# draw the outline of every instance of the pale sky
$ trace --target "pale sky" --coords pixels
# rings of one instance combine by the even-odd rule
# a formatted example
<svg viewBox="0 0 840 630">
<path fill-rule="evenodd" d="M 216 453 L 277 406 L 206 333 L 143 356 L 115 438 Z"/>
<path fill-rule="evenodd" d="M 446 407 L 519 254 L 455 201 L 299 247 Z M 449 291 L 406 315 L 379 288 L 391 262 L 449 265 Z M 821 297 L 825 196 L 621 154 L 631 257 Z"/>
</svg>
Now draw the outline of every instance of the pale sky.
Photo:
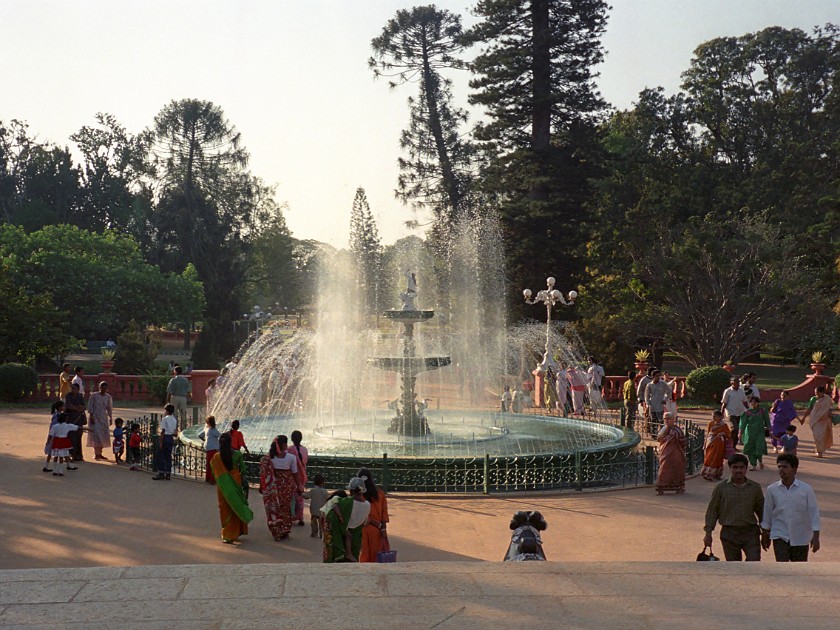
<svg viewBox="0 0 840 630">
<path fill-rule="evenodd" d="M 277 187 L 277 201 L 288 203 L 287 222 L 295 237 L 319 239 L 339 247 L 346 247 L 350 209 L 357 186 L 364 187 L 386 244 L 408 234 L 402 223 L 415 215 L 395 199 L 399 134 L 408 121 L 407 97 L 415 91 L 411 85 L 390 92 L 385 81 L 374 81 L 367 65 L 371 41 L 397 9 L 423 4 L 419 2 L 369 0 L 0 0 L 0 57 L 3 61 L 0 120 L 23 119 L 41 140 L 67 145 L 68 137 L 101 111 L 111 113 L 133 133 L 151 125 L 155 115 L 172 99 L 199 98 L 219 104 L 240 132 L 251 155 L 250 171 Z M 643 88 L 661 85 L 670 93 L 674 92 L 697 44 L 715 37 L 744 34 L 774 25 L 810 31 L 813 26 L 840 22 L 839 0 L 613 0 L 604 45 L 607 55 L 598 84 L 606 101 L 619 108 L 629 107 Z M 437 1 L 437 6 L 462 14 L 466 26 L 475 22 L 468 12 L 474 1 Z M 465 106 L 468 76 L 456 77 L 456 99 Z"/>
</svg>

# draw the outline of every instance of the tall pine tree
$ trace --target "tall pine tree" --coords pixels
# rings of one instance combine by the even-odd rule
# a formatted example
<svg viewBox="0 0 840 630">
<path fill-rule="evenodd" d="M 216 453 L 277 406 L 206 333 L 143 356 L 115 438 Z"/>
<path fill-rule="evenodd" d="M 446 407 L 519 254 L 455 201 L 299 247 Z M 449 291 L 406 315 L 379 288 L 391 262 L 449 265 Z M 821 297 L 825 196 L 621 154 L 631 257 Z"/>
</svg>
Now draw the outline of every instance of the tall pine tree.
<svg viewBox="0 0 840 630">
<path fill-rule="evenodd" d="M 463 68 L 465 63 L 457 57 L 464 45 L 459 40 L 462 30 L 460 17 L 431 5 L 398 11 L 371 43 L 374 54 L 368 62 L 376 77 L 388 76 L 391 89 L 409 82 L 418 84 L 418 94 L 409 98 L 410 114 L 409 126 L 401 133 L 400 144 L 406 156 L 399 159 L 400 172 L 396 194 L 399 199 L 430 210 L 433 218 L 432 236 L 450 229 L 455 213 L 462 208 L 469 184 L 472 147 L 461 137 L 460 128 L 466 120 L 466 112 L 452 104 L 451 81 L 440 74 L 442 69 Z"/>
<path fill-rule="evenodd" d="M 470 103 L 484 106 L 488 121 L 477 126 L 476 135 L 485 150 L 488 164 L 482 178 L 485 191 L 497 197 L 508 250 L 508 270 L 516 286 L 544 281 L 546 274 L 577 277 L 582 267 L 582 209 L 589 196 L 588 180 L 594 173 L 595 124 L 606 106 L 595 89 L 593 67 L 603 59 L 600 37 L 605 28 L 608 5 L 602 0 L 479 0 L 474 11 L 482 20 L 464 36 L 464 41 L 482 46 L 472 65 L 476 76 L 471 82 Z"/>
<path fill-rule="evenodd" d="M 380 287 L 382 247 L 378 229 L 372 214 L 364 188 L 358 187 L 356 193 L 351 211 L 350 226 L 350 249 L 356 265 L 357 273 L 357 283 L 364 300 L 363 307 L 363 315 L 377 314 L 380 309 Z"/>
</svg>

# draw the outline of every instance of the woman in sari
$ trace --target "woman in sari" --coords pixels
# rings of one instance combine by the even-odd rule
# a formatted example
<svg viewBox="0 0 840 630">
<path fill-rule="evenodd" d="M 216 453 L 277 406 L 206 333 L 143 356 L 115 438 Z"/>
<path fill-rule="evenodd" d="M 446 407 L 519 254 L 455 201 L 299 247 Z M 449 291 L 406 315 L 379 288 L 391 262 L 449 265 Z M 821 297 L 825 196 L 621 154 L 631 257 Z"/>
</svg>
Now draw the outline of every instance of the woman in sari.
<svg viewBox="0 0 840 630">
<path fill-rule="evenodd" d="M 833 446 L 833 437 L 831 417 L 832 401 L 830 397 L 826 395 L 824 385 L 815 389 L 815 395 L 809 402 L 809 409 L 806 414 L 811 428 L 815 443 L 815 453 L 819 458 L 823 458 L 826 450 Z M 801 418 L 799 423 L 804 424 L 804 418 Z"/>
<path fill-rule="evenodd" d="M 370 504 L 363 495 L 366 489 L 365 482 L 357 476 L 350 480 L 348 487 L 351 496 L 333 496 L 321 510 L 325 517 L 323 562 L 327 563 L 346 562 L 358 562 L 358 558 L 362 550 L 362 531 L 370 512 Z"/>
<path fill-rule="evenodd" d="M 678 383 L 674 377 L 668 371 L 664 371 L 662 380 L 670 388 L 665 401 L 665 411 L 671 412 L 676 420 L 678 416 L 677 397 L 677 389 Z"/>
<path fill-rule="evenodd" d="M 94 447 L 95 460 L 109 461 L 102 453 L 103 449 L 111 446 L 110 433 L 109 428 L 113 420 L 112 415 L 113 403 L 112 398 L 108 391 L 108 383 L 102 380 L 99 384 L 99 391 L 91 394 L 87 404 L 90 419 L 88 430 L 87 447 Z"/>
<path fill-rule="evenodd" d="M 756 465 L 763 470 L 764 466 L 762 458 L 768 451 L 766 443 L 766 434 L 770 429 L 770 421 L 769 416 L 765 408 L 761 407 L 759 398 L 752 395 L 749 399 L 749 408 L 741 415 L 739 429 L 743 445 L 742 453 L 748 457 L 750 464 L 750 470 L 756 470 Z"/>
<path fill-rule="evenodd" d="M 685 450 L 687 441 L 683 431 L 675 424 L 676 420 L 670 412 L 665 412 L 663 416 L 664 425 L 658 433 L 657 437 L 659 444 L 659 470 L 655 486 L 656 494 L 661 495 L 666 491 L 685 492 L 686 464 L 686 457 Z"/>
<path fill-rule="evenodd" d="M 294 493 L 303 491 L 299 478 L 299 470 L 296 457 L 287 451 L 288 445 L 288 438 L 284 435 L 278 435 L 272 443 L 268 455 L 264 456 L 260 463 L 260 490 L 264 503 L 268 527 L 275 540 L 279 541 L 288 537 L 291 530 L 292 514 L 292 499 Z"/>
<path fill-rule="evenodd" d="M 724 462 L 727 456 L 727 444 L 731 445 L 731 431 L 723 415 L 719 410 L 714 410 L 713 419 L 708 423 L 704 453 L 704 464 L 701 474 L 704 479 L 711 481 L 717 481 L 722 479 L 724 468 Z"/>
<path fill-rule="evenodd" d="M 786 434 L 787 428 L 798 416 L 792 401 L 790 401 L 788 392 L 782 391 L 779 398 L 773 404 L 770 411 L 772 443 L 775 452 L 778 452 L 781 445 L 780 438 Z"/>
<path fill-rule="evenodd" d="M 253 518 L 253 513 L 250 508 L 243 490 L 242 484 L 246 472 L 246 468 L 243 455 L 238 451 L 232 449 L 230 433 L 224 433 L 219 438 L 219 450 L 210 461 L 210 467 L 215 480 L 221 523 L 221 536 L 224 543 L 231 544 L 237 541 L 240 536 L 248 533 L 247 525 Z"/>
<path fill-rule="evenodd" d="M 302 440 L 302 433 L 298 430 L 294 430 L 291 434 L 293 445 L 288 449 L 290 454 L 294 455 L 297 459 L 298 475 L 299 485 L 304 488 L 308 480 L 307 472 L 308 456 L 308 449 L 301 444 Z M 295 507 L 294 516 L 298 521 L 299 526 L 304 526 L 304 499 L 302 493 L 295 492 L 294 497 Z"/>
<path fill-rule="evenodd" d="M 376 486 L 374 478 L 368 469 L 363 468 L 358 471 L 358 477 L 365 482 L 364 498 L 370 503 L 370 510 L 367 523 L 362 529 L 362 544 L 360 562 L 376 562 L 378 553 L 383 550 L 383 545 L 387 540 L 386 526 L 389 521 L 388 507 L 385 492 L 380 488 Z"/>
</svg>

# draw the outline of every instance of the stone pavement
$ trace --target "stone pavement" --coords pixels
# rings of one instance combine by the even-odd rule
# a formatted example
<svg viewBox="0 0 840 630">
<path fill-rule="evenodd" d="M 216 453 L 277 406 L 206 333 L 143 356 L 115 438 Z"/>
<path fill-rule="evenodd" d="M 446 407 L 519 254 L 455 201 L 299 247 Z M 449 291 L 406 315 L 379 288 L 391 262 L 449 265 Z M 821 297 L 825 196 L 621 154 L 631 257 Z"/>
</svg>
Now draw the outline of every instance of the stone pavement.
<svg viewBox="0 0 840 630">
<path fill-rule="evenodd" d="M 446 628 L 488 630 L 518 628 L 652 628 L 707 630 L 713 628 L 811 629 L 833 627 L 836 614 L 832 605 L 840 572 L 840 563 L 802 564 L 747 563 L 501 563 L 432 562 L 380 565 L 257 564 L 251 565 L 200 565 L 21 570 L 0 571 L 0 627 L 40 628 L 209 629 L 312 627 L 337 629 Z"/>
</svg>

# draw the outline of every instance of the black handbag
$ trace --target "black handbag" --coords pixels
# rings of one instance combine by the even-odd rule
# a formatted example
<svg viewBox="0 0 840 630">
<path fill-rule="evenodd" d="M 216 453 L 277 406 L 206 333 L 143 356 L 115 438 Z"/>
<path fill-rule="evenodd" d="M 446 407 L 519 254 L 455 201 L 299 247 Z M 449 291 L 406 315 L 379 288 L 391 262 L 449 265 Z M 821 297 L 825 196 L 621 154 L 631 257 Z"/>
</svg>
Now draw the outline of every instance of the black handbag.
<svg viewBox="0 0 840 630">
<path fill-rule="evenodd" d="M 714 555 L 711 546 L 704 546 L 703 550 L 696 556 L 696 561 L 700 562 L 705 561 L 719 561 L 719 558 Z M 706 553 L 706 549 L 708 549 L 708 554 Z"/>
<path fill-rule="evenodd" d="M 242 480 L 241 486 L 244 496 L 244 497 L 247 501 L 249 497 L 249 485 L 246 479 L 244 477 Z"/>
</svg>

